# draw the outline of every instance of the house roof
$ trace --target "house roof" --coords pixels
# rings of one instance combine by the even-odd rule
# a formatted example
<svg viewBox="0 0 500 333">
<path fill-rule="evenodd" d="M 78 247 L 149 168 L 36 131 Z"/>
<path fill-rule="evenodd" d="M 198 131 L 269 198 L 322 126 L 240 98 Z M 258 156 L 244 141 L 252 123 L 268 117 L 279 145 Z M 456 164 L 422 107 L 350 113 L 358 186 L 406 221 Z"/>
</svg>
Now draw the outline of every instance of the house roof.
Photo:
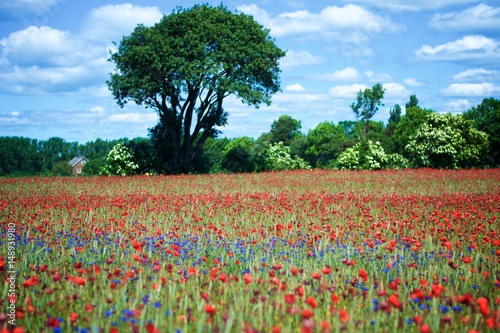
<svg viewBox="0 0 500 333">
<path fill-rule="evenodd" d="M 84 157 L 80 156 L 82 157 L 77 157 L 73 158 L 70 162 L 69 160 L 69 165 L 70 163 L 71 167 L 73 167 L 79 163 L 80 161 L 85 160 L 87 162 L 89 161 Z"/>
</svg>

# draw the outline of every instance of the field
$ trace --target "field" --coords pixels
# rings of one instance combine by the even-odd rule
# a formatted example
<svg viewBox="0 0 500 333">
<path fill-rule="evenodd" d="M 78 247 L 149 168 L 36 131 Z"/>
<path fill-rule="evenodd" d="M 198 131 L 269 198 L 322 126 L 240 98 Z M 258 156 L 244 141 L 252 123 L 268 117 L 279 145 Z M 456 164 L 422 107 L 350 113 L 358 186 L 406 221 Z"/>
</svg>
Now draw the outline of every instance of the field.
<svg viewBox="0 0 500 333">
<path fill-rule="evenodd" d="M 369 172 L 307 171 L 234 175 L 46 178 L 0 178 L 0 221 L 2 226 L 0 272 L 5 287 L 1 288 L 0 323 L 4 332 L 346 332 L 492 332 L 500 330 L 500 169 L 485 170 L 421 170 Z"/>
</svg>

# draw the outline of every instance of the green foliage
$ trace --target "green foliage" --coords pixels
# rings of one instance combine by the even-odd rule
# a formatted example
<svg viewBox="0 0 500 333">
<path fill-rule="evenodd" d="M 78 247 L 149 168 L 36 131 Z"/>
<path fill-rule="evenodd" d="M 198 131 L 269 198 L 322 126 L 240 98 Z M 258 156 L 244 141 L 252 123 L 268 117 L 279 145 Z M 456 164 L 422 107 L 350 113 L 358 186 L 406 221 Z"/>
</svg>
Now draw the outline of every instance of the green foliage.
<svg viewBox="0 0 500 333">
<path fill-rule="evenodd" d="M 369 170 L 392 169 L 400 169 L 408 167 L 408 161 L 402 156 L 398 154 L 386 154 L 383 148 L 379 142 L 373 142 L 370 140 L 362 141 L 352 147 L 345 150 L 338 158 L 336 162 L 336 167 L 342 170 Z"/>
<path fill-rule="evenodd" d="M 265 153 L 264 160 L 264 169 L 273 171 L 278 170 L 291 170 L 304 169 L 308 170 L 312 168 L 308 163 L 301 158 L 296 156 L 292 158 L 290 151 L 290 147 L 285 145 L 282 141 L 269 146 Z"/>
<path fill-rule="evenodd" d="M 375 115 L 378 110 L 379 106 L 383 106 L 382 101 L 385 91 L 381 83 L 377 83 L 370 89 L 368 88 L 363 91 L 360 90 L 357 95 L 356 103 L 352 103 L 350 106 L 354 113 L 357 119 L 361 121 L 363 125 L 362 137 L 365 141 L 367 139 L 368 127 L 368 123 L 371 118 Z"/>
<path fill-rule="evenodd" d="M 129 101 L 157 110 L 160 124 L 151 131 L 151 138 L 160 137 L 155 143 L 157 153 L 163 153 L 169 166 L 164 169 L 174 173 L 191 171 L 192 163 L 202 152 L 205 141 L 210 137 L 215 137 L 219 132 L 216 127 L 227 124 L 227 114 L 223 108 L 223 99 L 232 94 L 248 105 L 270 104 L 272 95 L 280 90 L 279 61 L 286 53 L 276 46 L 269 32 L 248 15 L 241 13 L 233 13 L 223 6 L 196 5 L 189 9 L 179 8 L 152 27 L 137 26 L 131 35 L 123 37 L 116 53 L 112 53 L 110 60 L 115 63 L 116 69 L 107 83 L 120 107 Z"/>
<path fill-rule="evenodd" d="M 222 167 L 227 171 L 233 173 L 251 172 L 255 171 L 256 166 L 255 163 L 255 156 L 254 149 L 255 145 L 253 139 L 249 137 L 241 137 L 231 140 L 225 148 L 223 152 L 224 156 L 222 160 Z"/>
<path fill-rule="evenodd" d="M 89 160 L 85 165 L 84 175 L 89 176 L 99 175 L 103 172 L 102 171 L 106 164 L 106 156 L 103 156 L 99 157 L 95 157 Z"/>
<path fill-rule="evenodd" d="M 68 162 L 69 161 L 62 161 L 58 162 L 52 167 L 51 174 L 55 176 L 71 176 L 72 174 L 72 169 Z"/>
<path fill-rule="evenodd" d="M 313 129 L 309 130 L 306 138 L 307 146 L 305 153 L 307 161 L 314 167 L 322 168 L 328 166 L 332 160 L 335 160 L 345 148 L 343 144 L 346 140 L 346 135 L 341 125 L 336 125 L 332 122 L 325 121 L 320 123 Z"/>
<path fill-rule="evenodd" d="M 480 162 L 488 152 L 488 138 L 487 134 L 474 128 L 471 121 L 465 119 L 460 115 L 454 116 L 450 114 L 443 114 L 429 113 L 424 123 L 419 126 L 414 135 L 411 136 L 406 148 L 413 166 L 420 167 L 447 168 L 461 168 L 478 166 Z"/>
<path fill-rule="evenodd" d="M 389 140 L 389 145 L 392 149 L 392 152 L 398 153 L 408 158 L 409 158 L 407 151 L 405 149 L 410 140 L 410 137 L 415 134 L 416 130 L 424 123 L 425 123 L 429 114 L 434 113 L 434 111 L 427 109 L 423 109 L 417 106 L 413 106 L 406 109 L 406 114 L 402 117 L 401 121 L 397 124 L 392 135 Z"/>
<path fill-rule="evenodd" d="M 155 173 L 155 164 L 152 144 L 150 139 L 145 138 L 134 138 L 126 143 L 126 147 L 130 150 L 133 156 L 132 160 L 139 166 L 135 173 L 142 174 L 150 174 Z"/>
<path fill-rule="evenodd" d="M 136 174 L 140 167 L 135 163 L 133 159 L 133 155 L 130 149 L 126 145 L 122 143 L 117 143 L 108 154 L 106 159 L 106 163 L 102 170 L 102 174 L 109 175 L 117 175 L 124 176 Z"/>
<path fill-rule="evenodd" d="M 410 100 L 405 105 L 405 109 L 407 110 L 412 107 L 418 107 L 418 99 L 415 94 L 414 94 L 410 96 Z"/>
<path fill-rule="evenodd" d="M 491 158 L 490 164 L 496 165 L 500 165 L 500 100 L 493 98 L 485 98 L 478 106 L 472 108 L 463 114 L 464 118 L 472 121 L 473 125 L 479 130 L 488 134 L 490 143 L 490 149 L 489 153 Z"/>
<path fill-rule="evenodd" d="M 271 129 L 269 133 L 269 143 L 274 143 L 283 142 L 287 146 L 291 146 L 292 142 L 298 138 L 302 136 L 301 130 L 302 126 L 300 121 L 295 119 L 290 116 L 286 115 L 282 115 L 279 119 L 274 121 L 271 126 Z"/>
<path fill-rule="evenodd" d="M 390 124 L 392 123 L 396 124 L 400 122 L 401 120 L 401 112 L 402 114 L 401 108 L 399 104 L 395 104 L 394 108 L 391 108 L 390 111 L 390 116 L 388 120 L 389 125 Z"/>
</svg>

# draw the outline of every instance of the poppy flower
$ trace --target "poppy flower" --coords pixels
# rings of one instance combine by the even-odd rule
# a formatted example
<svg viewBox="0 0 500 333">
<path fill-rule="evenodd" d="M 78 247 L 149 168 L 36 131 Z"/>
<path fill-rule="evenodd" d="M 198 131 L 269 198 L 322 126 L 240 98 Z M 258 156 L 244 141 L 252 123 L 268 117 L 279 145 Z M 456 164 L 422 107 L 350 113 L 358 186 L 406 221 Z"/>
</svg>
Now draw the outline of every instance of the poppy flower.
<svg viewBox="0 0 500 333">
<path fill-rule="evenodd" d="M 302 312 L 302 318 L 305 319 L 310 319 L 314 315 L 312 311 L 308 309 L 304 309 Z"/>
<path fill-rule="evenodd" d="M 297 267 L 292 267 L 291 270 L 291 272 L 293 276 L 297 276 L 298 272 L 298 271 Z"/>
<path fill-rule="evenodd" d="M 488 317 L 490 315 L 490 311 L 488 303 L 489 303 L 488 299 L 484 297 L 480 297 L 479 299 L 478 297 L 477 303 L 479 307 L 479 310 L 484 317 Z"/>
<path fill-rule="evenodd" d="M 247 273 L 245 273 L 243 277 L 243 279 L 245 283 L 246 284 L 250 284 L 253 280 L 253 278 L 251 274 Z"/>
<path fill-rule="evenodd" d="M 363 282 L 366 282 L 368 278 L 368 275 L 366 271 L 362 269 L 360 269 L 358 273 L 361 278 Z"/>
<path fill-rule="evenodd" d="M 313 298 L 315 297 L 309 296 L 306 299 L 306 304 L 307 304 L 313 308 L 313 309 L 317 307 L 317 301 Z"/>
<path fill-rule="evenodd" d="M 313 272 L 312 274 L 311 272 L 311 277 L 314 279 L 319 280 L 317 281 L 321 280 L 321 275 L 319 273 L 315 272 Z"/>
<path fill-rule="evenodd" d="M 427 324 L 422 324 L 419 328 L 420 333 L 430 333 L 432 332 L 430 328 Z"/>
<path fill-rule="evenodd" d="M 285 298 L 285 302 L 290 305 L 293 305 L 296 301 L 295 295 L 293 294 L 286 294 L 284 298 Z"/>
<path fill-rule="evenodd" d="M 342 323 L 347 323 L 345 322 L 349 321 L 349 316 L 348 312 L 344 309 L 341 309 L 339 312 L 339 318 Z"/>
<path fill-rule="evenodd" d="M 205 304 L 205 312 L 212 316 L 215 315 L 216 311 L 215 307 L 210 304 Z"/>
</svg>

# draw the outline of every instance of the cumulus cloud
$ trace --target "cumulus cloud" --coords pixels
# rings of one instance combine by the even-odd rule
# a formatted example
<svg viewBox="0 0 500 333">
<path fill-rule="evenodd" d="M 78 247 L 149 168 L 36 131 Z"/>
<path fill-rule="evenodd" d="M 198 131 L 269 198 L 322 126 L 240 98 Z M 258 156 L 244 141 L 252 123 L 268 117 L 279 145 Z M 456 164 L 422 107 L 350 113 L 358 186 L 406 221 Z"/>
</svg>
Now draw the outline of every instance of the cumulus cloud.
<svg viewBox="0 0 500 333">
<path fill-rule="evenodd" d="M 347 81 L 359 79 L 360 75 L 360 74 L 355 68 L 351 67 L 346 67 L 346 68 L 339 70 L 337 70 L 331 73 L 327 73 L 320 75 L 314 77 L 314 78 L 319 80 L 338 81 Z"/>
<path fill-rule="evenodd" d="M 452 76 L 452 80 L 457 81 L 482 81 L 480 82 L 489 81 L 495 81 L 500 80 L 500 71 L 494 70 L 490 70 L 482 68 L 474 68 L 476 69 L 471 69 L 463 71 Z"/>
<path fill-rule="evenodd" d="M 434 15 L 429 23 L 431 27 L 440 30 L 457 30 L 464 31 L 462 30 L 472 31 L 470 30 L 479 31 L 496 31 L 500 30 L 500 7 L 492 7 L 485 4 L 479 4 L 479 5 L 460 11 L 445 13 L 439 13 Z"/>
<path fill-rule="evenodd" d="M 424 45 L 414 53 L 417 58 L 425 60 L 484 60 L 494 58 L 500 58 L 500 42 L 491 38 L 480 35 L 469 35 L 457 40 L 436 46 Z"/>
<path fill-rule="evenodd" d="M 451 6 L 462 5 L 478 2 L 480 0 L 438 0 L 440 1 L 432 0 L 421 0 L 417 1 L 399 0 L 390 0 L 386 1 L 374 0 L 344 0 L 344 1 L 360 3 L 368 6 L 372 6 L 377 8 L 381 8 L 396 12 L 409 11 L 419 11 L 436 10 L 444 8 Z"/>
<path fill-rule="evenodd" d="M 400 97 L 398 98 L 408 97 L 411 93 L 407 90 L 405 86 L 401 84 L 393 82 L 388 82 L 390 83 L 384 83 L 383 86 L 386 90 L 385 93 L 385 97 Z"/>
<path fill-rule="evenodd" d="M 83 23 L 82 36 L 87 39 L 97 41 L 104 41 L 107 43 L 118 42 L 123 35 L 129 35 L 140 22 L 146 26 L 151 26 L 160 21 L 163 15 L 157 7 L 147 7 L 135 6 L 131 4 L 122 4 L 120 5 L 108 5 L 96 8 L 90 11 L 85 18 Z"/>
<path fill-rule="evenodd" d="M 86 44 L 79 40 L 68 32 L 55 29 L 45 26 L 40 27 L 30 26 L 25 29 L 14 32 L 7 37 L 0 40 L 1 51 L 0 62 L 3 65 L 12 65 L 27 66 L 31 65 L 38 66 L 69 66 L 74 64 L 78 64 L 87 59 L 92 55 Z"/>
<path fill-rule="evenodd" d="M 500 86 L 497 86 L 491 83 L 453 83 L 446 88 L 441 91 L 444 94 L 450 96 L 462 96 L 460 97 L 470 96 L 483 97 L 496 95 L 500 93 Z"/>
<path fill-rule="evenodd" d="M 315 56 L 308 52 L 303 50 L 298 51 L 288 50 L 285 58 L 281 61 L 280 65 L 283 67 L 293 67 L 300 66 L 315 65 L 323 63 L 325 60 L 320 57 Z"/>
<path fill-rule="evenodd" d="M 424 83 L 414 78 L 407 78 L 403 80 L 403 83 L 408 86 L 415 87 L 420 87 L 424 85 Z"/>
<path fill-rule="evenodd" d="M 156 114 L 152 113 L 129 112 L 127 113 L 120 113 L 112 114 L 108 117 L 108 121 L 115 123 L 117 122 L 132 123 L 150 123 L 153 125 L 158 119 Z"/>
<path fill-rule="evenodd" d="M 311 38 L 320 38 L 324 40 L 335 40 L 350 43 L 363 43 L 367 42 L 374 36 L 387 33 L 394 33 L 402 30 L 403 26 L 391 22 L 389 18 L 377 15 L 357 5 L 348 4 L 343 7 L 333 6 L 327 6 L 318 13 L 312 13 L 308 10 L 304 10 L 282 13 L 275 17 L 270 17 L 268 13 L 254 5 L 248 5 L 237 7 L 241 11 L 254 16 L 255 19 L 270 29 L 272 35 L 279 37 L 292 35 L 295 36 L 303 36 L 307 35 Z"/>
<path fill-rule="evenodd" d="M 361 90 L 366 90 L 367 86 L 363 84 L 354 84 L 352 85 L 340 85 L 330 88 L 329 91 L 332 96 L 342 98 L 349 98 L 356 97 L 357 93 Z"/>
<path fill-rule="evenodd" d="M 52 16 L 57 11 L 58 5 L 63 4 L 67 2 L 67 0 L 8 0 L 0 2 L 0 18 L 8 19 L 25 17 L 32 16 L 42 16 L 40 15 Z"/>
<path fill-rule="evenodd" d="M 109 47 L 112 40 L 118 40 L 123 34 L 130 34 L 134 27 L 140 23 L 151 25 L 160 20 L 162 15 L 157 7 L 142 7 L 129 4 L 122 5 L 109 5 L 93 9 L 85 16 L 81 31 L 72 33 L 45 26 L 30 26 L 22 30 L 16 31 L 0 40 L 0 89 L 21 94 L 41 94 L 49 92 L 67 93 L 85 90 L 93 86 L 101 85 L 107 78 L 113 67 L 107 60 Z"/>
<path fill-rule="evenodd" d="M 459 113 L 468 110 L 473 106 L 471 102 L 467 99 L 458 99 L 445 103 L 443 111 L 448 112 L 455 113 Z"/>
<path fill-rule="evenodd" d="M 293 85 L 288 85 L 285 89 L 285 91 L 299 92 L 307 90 L 301 85 L 299 84 L 291 84 Z"/>
<path fill-rule="evenodd" d="M 370 70 L 369 71 L 365 71 L 364 74 L 367 79 L 373 82 L 385 82 L 390 81 L 393 79 L 392 78 L 389 74 L 385 73 L 376 73 Z"/>
</svg>

